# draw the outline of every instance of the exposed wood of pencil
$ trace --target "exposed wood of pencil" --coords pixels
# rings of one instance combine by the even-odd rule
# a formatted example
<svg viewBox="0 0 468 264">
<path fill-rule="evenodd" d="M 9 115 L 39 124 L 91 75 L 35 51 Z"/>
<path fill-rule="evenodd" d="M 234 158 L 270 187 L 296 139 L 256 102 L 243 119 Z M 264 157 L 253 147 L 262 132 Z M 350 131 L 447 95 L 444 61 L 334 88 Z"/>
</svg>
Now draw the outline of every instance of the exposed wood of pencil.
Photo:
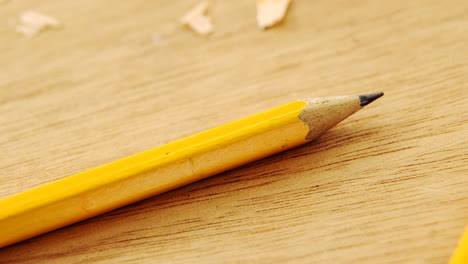
<svg viewBox="0 0 468 264">
<path fill-rule="evenodd" d="M 241 262 L 338 263 L 447 263 L 468 221 L 468 138 L 467 91 L 468 4 L 467 0 L 413 0 L 293 1 L 282 24 L 267 31 L 260 31 L 256 25 L 254 1 L 213 1 L 209 12 L 215 27 L 213 34 L 203 38 L 180 26 L 179 18 L 199 1 L 25 1 L 8 1 L 0 6 L 0 197 L 5 197 L 223 124 L 298 98 L 353 94 L 383 90 L 386 95 L 352 116 L 314 142 L 181 188 L 0 250 L 0 263 L 110 263 L 237 263 Z M 63 29 L 47 31 L 28 41 L 16 33 L 8 22 L 30 8 L 52 16 L 63 22 Z M 153 43 L 151 38 L 157 32 L 161 41 Z"/>
</svg>

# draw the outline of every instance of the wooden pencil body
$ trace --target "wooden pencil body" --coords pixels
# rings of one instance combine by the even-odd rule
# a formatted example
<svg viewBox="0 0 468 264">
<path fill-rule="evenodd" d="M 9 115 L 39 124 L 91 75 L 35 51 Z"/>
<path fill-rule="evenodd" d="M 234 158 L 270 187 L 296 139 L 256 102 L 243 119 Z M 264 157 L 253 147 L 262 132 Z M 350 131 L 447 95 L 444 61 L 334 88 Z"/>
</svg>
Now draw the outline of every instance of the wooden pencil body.
<svg viewBox="0 0 468 264">
<path fill-rule="evenodd" d="M 152 149 L 30 190 L 4 199 L 0 200 L 0 247 L 4 246 L 68 225 L 155 195 L 193 182 L 308 142 L 321 134 L 356 111 L 360 109 L 360 102 L 357 96 L 322 98 L 292 102 L 252 116 Z"/>
<path fill-rule="evenodd" d="M 460 239 L 458 245 L 450 259 L 449 263 L 447 264 L 464 264 L 468 263 L 468 225 L 465 229 L 464 233 Z"/>
</svg>

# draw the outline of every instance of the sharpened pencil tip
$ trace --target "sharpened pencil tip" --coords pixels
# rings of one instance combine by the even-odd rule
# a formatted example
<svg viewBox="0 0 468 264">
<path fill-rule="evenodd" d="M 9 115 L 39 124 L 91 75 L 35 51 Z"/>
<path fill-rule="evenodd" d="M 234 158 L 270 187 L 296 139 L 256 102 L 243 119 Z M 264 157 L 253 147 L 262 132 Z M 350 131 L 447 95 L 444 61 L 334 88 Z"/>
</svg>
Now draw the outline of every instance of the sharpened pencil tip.
<svg viewBox="0 0 468 264">
<path fill-rule="evenodd" d="M 380 97 L 384 95 L 384 93 L 382 92 L 378 93 L 376 93 L 364 95 L 360 95 L 359 97 L 361 106 L 365 106 L 369 104 Z"/>
</svg>

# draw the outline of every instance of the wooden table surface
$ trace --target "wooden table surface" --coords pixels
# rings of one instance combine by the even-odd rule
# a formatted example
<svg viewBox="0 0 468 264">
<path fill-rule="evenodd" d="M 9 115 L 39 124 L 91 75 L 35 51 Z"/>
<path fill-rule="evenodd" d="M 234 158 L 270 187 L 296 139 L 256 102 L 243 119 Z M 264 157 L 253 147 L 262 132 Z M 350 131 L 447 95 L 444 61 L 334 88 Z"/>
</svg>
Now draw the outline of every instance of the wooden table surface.
<svg viewBox="0 0 468 264">
<path fill-rule="evenodd" d="M 216 29 L 209 37 L 199 36 L 180 25 L 179 18 L 198 1 L 63 1 L 57 0 L 39 1 L 11 0 L 0 5 L 0 198 L 20 192 L 300 98 L 368 93 L 384 91 L 386 95 L 348 119 L 312 143 L 216 176 L 0 250 L 0 263 L 273 263 L 447 263 L 468 220 L 468 0 L 405 0 L 294 1 L 283 24 L 263 32 L 256 27 L 254 1 L 211 1 L 209 13 Z M 14 24 L 20 13 L 29 9 L 51 15 L 63 23 L 63 29 L 46 31 L 31 40 L 15 33 Z"/>
</svg>

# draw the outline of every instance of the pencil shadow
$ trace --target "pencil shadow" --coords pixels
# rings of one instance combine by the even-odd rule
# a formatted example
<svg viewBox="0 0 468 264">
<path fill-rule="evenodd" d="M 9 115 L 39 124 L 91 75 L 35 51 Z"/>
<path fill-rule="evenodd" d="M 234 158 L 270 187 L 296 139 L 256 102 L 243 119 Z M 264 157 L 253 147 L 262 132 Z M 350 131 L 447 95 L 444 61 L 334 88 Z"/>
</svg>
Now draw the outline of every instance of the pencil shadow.
<svg viewBox="0 0 468 264">
<path fill-rule="evenodd" d="M 276 195 L 291 192 L 299 182 L 303 186 L 302 193 L 313 196 L 318 187 L 334 181 L 334 171 L 352 162 L 356 163 L 363 162 L 358 159 L 349 159 L 347 155 L 363 144 L 363 138 L 379 137 L 383 127 L 370 121 L 356 125 L 354 119 L 344 125 L 339 125 L 318 139 L 307 144 L 263 159 L 200 181 L 150 198 L 46 234 L 0 249 L 0 263 L 18 261 L 37 262 L 45 257 L 62 261 L 64 256 L 85 256 L 91 251 L 105 252 L 112 248 L 120 248 L 125 253 L 125 245 L 156 246 L 160 249 L 173 247 L 174 239 L 188 238 L 199 236 L 199 231 L 209 229 L 215 234 L 224 232 L 223 226 L 237 225 L 236 219 L 243 215 L 255 215 L 262 218 L 262 209 L 267 207 L 271 210 L 281 210 L 270 207 L 268 202 Z M 89 255 L 87 260 L 100 260 Z M 288 211 L 288 207 L 281 208 L 283 213 Z M 358 172 L 349 171 L 351 175 Z"/>
</svg>

